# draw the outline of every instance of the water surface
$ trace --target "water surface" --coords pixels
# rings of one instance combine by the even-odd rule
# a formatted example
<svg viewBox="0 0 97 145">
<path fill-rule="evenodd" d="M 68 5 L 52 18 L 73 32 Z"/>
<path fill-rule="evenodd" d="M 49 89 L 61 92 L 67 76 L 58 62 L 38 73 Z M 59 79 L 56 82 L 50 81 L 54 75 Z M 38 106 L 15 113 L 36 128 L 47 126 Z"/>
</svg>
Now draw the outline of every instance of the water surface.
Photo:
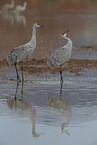
<svg viewBox="0 0 97 145">
<path fill-rule="evenodd" d="M 27 143 L 31 144 L 40 144 L 38 145 L 45 144 L 62 144 L 66 143 L 70 145 L 73 144 L 86 144 L 84 145 L 92 144 L 97 142 L 96 136 L 97 114 L 96 109 L 97 111 L 97 103 L 96 90 L 97 92 L 96 84 L 97 80 L 96 78 L 82 77 L 77 78 L 72 76 L 73 77 L 64 77 L 65 81 L 63 85 L 63 89 L 60 91 L 60 83 L 59 79 L 55 79 L 55 77 L 51 77 L 50 79 L 40 78 L 26 77 L 27 82 L 24 82 L 23 87 L 21 83 L 20 84 L 18 90 L 17 90 L 17 84 L 18 83 L 6 80 L 0 81 L 0 84 L 4 83 L 0 87 L 0 127 L 2 131 L 0 131 L 0 140 L 2 144 L 18 144 L 22 144 L 26 145 Z M 18 100 L 14 100 L 16 94 Z M 17 91 L 17 96 L 15 91 Z"/>
</svg>

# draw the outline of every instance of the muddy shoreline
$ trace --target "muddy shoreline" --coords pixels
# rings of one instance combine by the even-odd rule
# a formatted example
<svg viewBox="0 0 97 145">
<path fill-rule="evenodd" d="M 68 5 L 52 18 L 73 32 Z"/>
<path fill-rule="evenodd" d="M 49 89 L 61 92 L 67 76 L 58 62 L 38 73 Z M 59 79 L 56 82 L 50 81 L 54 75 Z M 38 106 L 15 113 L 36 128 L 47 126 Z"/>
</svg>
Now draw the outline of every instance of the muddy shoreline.
<svg viewBox="0 0 97 145">
<path fill-rule="evenodd" d="M 82 72 L 88 69 L 88 70 L 93 69 L 97 69 L 97 60 L 93 60 L 81 59 L 70 59 L 66 65 L 64 65 L 64 67 L 63 71 L 67 71 L 76 75 L 81 75 L 80 71 L 81 72 Z M 45 73 L 50 73 L 54 74 L 59 72 L 59 67 L 57 67 L 52 70 L 49 69 L 47 65 L 47 59 L 30 59 L 32 60 L 25 61 L 24 64 L 24 71 L 30 74 Z M 9 65 L 8 65 L 6 60 L 2 60 L 4 61 L 0 61 L 0 69 L 7 67 L 9 67 Z M 21 71 L 21 63 L 22 62 L 18 63 L 18 66 Z M 11 66 L 14 67 L 14 65 Z"/>
</svg>

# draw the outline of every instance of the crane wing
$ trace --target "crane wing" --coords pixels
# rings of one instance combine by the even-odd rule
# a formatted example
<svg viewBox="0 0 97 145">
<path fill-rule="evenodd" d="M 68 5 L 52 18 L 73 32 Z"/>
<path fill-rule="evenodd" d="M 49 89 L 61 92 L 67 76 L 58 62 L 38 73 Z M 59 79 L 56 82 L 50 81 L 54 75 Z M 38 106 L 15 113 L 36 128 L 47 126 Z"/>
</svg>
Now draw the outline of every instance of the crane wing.
<svg viewBox="0 0 97 145">
<path fill-rule="evenodd" d="M 11 51 L 8 55 L 7 60 L 8 64 L 10 65 L 14 62 L 24 61 L 25 60 L 29 58 L 32 54 L 34 50 L 34 48 L 30 48 L 32 47 L 28 44 L 23 44 L 25 45 L 22 45 L 18 47 L 17 47 Z"/>
<path fill-rule="evenodd" d="M 53 67 L 62 65 L 69 60 L 69 59 L 71 55 L 71 53 L 69 53 L 68 49 L 67 49 L 63 47 L 64 48 L 60 48 L 55 51 L 48 59 L 47 62 L 48 66 L 52 69 Z"/>
</svg>

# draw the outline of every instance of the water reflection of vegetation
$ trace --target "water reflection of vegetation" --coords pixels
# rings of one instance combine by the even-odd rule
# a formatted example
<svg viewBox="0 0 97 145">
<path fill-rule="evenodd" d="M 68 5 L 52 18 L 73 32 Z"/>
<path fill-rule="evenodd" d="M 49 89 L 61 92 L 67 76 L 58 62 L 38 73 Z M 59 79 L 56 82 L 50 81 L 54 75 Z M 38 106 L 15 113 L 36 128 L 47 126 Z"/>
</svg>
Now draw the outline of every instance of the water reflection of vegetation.
<svg viewBox="0 0 97 145">
<path fill-rule="evenodd" d="M 62 133 L 67 133 L 65 134 L 69 135 L 69 133 L 66 129 L 67 126 L 68 128 L 68 126 L 71 122 L 71 109 L 67 103 L 65 101 L 63 97 L 62 92 L 63 83 L 61 83 L 60 88 L 60 99 L 58 99 L 51 97 L 48 98 L 47 105 L 48 107 L 52 107 L 59 110 L 64 110 L 64 115 L 66 116 L 66 120 L 68 120 L 64 123 L 62 123 L 61 127 Z"/>
<path fill-rule="evenodd" d="M 18 81 L 17 83 L 16 91 L 14 97 L 15 98 L 10 97 L 8 98 L 7 103 L 9 108 L 14 109 L 18 109 L 29 112 L 30 114 L 30 116 L 29 117 L 32 123 L 32 133 L 33 137 L 39 137 L 39 134 L 36 133 L 35 128 L 35 111 L 36 113 L 35 109 L 32 108 L 28 103 L 24 101 L 23 96 L 23 87 L 24 83 L 22 82 L 21 97 L 21 99 L 18 99 L 17 96 L 18 89 L 19 85 Z"/>
</svg>

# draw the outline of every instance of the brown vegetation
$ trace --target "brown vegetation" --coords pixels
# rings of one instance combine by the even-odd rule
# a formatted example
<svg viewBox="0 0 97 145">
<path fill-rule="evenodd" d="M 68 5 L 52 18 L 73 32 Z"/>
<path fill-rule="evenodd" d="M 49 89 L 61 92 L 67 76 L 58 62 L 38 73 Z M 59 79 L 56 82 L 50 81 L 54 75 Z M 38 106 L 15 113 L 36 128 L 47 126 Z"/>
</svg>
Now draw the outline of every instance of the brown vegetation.
<svg viewBox="0 0 97 145">
<path fill-rule="evenodd" d="M 66 71 L 76 74 L 74 75 L 79 75 L 79 73 L 85 71 L 87 69 L 97 69 L 97 60 L 93 60 L 77 59 L 70 59 L 66 66 L 64 67 L 64 71 Z M 24 64 L 24 71 L 30 74 L 45 73 L 58 73 L 59 71 L 59 67 L 57 67 L 52 70 L 49 69 L 46 62 L 48 60 L 46 59 L 41 59 L 37 60 L 35 59 L 31 59 L 33 60 L 25 61 Z M 3 66 L 4 69 L 4 67 L 8 67 L 7 61 L 5 59 L 4 61 L 0 61 L 0 70 Z M 18 65 L 21 70 L 21 63 L 18 64 Z"/>
</svg>

